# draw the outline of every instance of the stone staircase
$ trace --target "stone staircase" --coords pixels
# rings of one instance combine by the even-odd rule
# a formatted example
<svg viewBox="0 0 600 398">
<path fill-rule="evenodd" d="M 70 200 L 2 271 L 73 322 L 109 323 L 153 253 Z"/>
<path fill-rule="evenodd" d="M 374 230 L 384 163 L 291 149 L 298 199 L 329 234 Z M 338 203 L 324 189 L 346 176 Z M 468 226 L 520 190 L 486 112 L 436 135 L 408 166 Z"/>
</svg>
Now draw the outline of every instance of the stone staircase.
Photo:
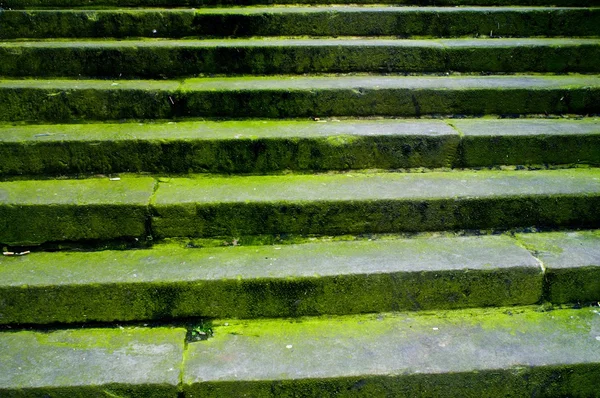
<svg viewBox="0 0 600 398">
<path fill-rule="evenodd" d="M 466 0 L 324 1 L 99 0 L 0 0 L 0 294 L 0 397 L 600 397 L 600 206 L 600 2 L 596 0 Z"/>
</svg>

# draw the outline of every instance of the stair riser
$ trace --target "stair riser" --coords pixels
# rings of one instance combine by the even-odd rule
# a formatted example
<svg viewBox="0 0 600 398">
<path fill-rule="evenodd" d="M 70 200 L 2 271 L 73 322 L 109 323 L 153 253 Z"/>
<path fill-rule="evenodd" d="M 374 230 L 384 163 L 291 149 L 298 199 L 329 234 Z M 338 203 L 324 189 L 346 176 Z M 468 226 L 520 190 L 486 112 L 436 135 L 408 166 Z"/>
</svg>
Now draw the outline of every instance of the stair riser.
<svg viewBox="0 0 600 398">
<path fill-rule="evenodd" d="M 395 137 L 384 136 L 356 137 L 342 135 L 319 139 L 287 138 L 274 139 L 184 140 L 147 141 L 141 140 L 84 142 L 24 143 L 0 143 L 0 175 L 39 174 L 51 175 L 91 173 L 140 172 L 167 172 L 176 173 L 199 172 L 230 173 L 262 173 L 287 170 L 310 171 L 383 168 L 388 169 L 426 167 L 436 168 L 449 167 L 457 151 L 458 137 L 399 136 Z"/>
<path fill-rule="evenodd" d="M 524 304 L 534 304 L 540 300 L 542 292 L 542 274 L 537 269 L 516 269 L 511 270 L 475 271 L 442 271 L 415 273 L 400 273 L 369 275 L 347 275 L 328 277 L 282 279 L 202 281 L 193 282 L 123 283 L 100 285 L 62 286 L 1 289 L 3 304 L 0 309 L 0 324 L 34 324 L 103 321 L 122 321 L 198 317 L 223 318 L 289 317 L 328 314 L 348 314 L 386 311 L 447 309 Z"/>
<path fill-rule="evenodd" d="M 391 173 L 324 175 L 170 178 L 157 183 L 153 178 L 143 177 L 111 180 L 107 178 L 55 181 L 28 181 L 6 182 L 0 184 L 0 243 L 20 245 L 69 240 L 104 240 L 126 237 L 145 238 L 148 234 L 158 238 L 185 237 L 237 236 L 269 234 L 347 234 L 525 227 L 595 227 L 600 225 L 600 187 L 596 170 L 558 170 L 553 171 L 430 173 Z"/>
<path fill-rule="evenodd" d="M 415 232 L 449 230 L 505 228 L 534 226 L 553 227 L 600 227 L 600 195 L 579 197 L 563 196 L 537 196 L 513 198 L 452 199 L 442 200 L 343 202 L 260 204 L 230 204 L 198 205 L 195 216 L 180 218 L 176 214 L 185 212 L 180 206 L 154 206 L 155 211 L 171 215 L 164 217 L 153 217 L 152 230 L 155 237 L 163 238 L 183 236 L 201 237 L 216 236 L 235 236 L 265 234 L 309 234 L 332 235 L 398 232 Z"/>
<path fill-rule="evenodd" d="M 251 5 L 287 4 L 295 5 L 300 4 L 322 5 L 327 4 L 348 4 L 348 0 L 218 0 L 94 0 L 93 7 L 100 7 L 106 6 L 117 7 L 188 7 L 230 5 L 234 6 Z M 550 5 L 561 6 L 583 7 L 598 6 L 598 0 L 353 0 L 351 4 L 378 4 L 436 6 L 457 6 L 461 5 L 468 6 L 474 5 L 487 6 L 522 5 L 527 6 L 546 6 Z M 0 6 L 9 9 L 17 9 L 41 7 L 87 8 L 91 7 L 89 0 L 1 0 Z"/>
<path fill-rule="evenodd" d="M 468 9 L 460 11 L 449 9 L 384 8 L 379 10 L 360 9 L 354 10 L 293 11 L 275 12 L 263 11 L 222 13 L 188 10 L 161 10 L 39 11 L 5 11 L 0 14 L 0 39 L 27 38 L 126 37 L 155 37 L 176 38 L 194 36 L 324 36 L 432 36 L 436 37 L 475 36 L 521 37 L 526 36 L 598 36 L 600 23 L 600 9 L 572 9 L 566 10 L 547 8 L 535 10 L 529 9 L 492 9 L 482 10 Z"/>
<path fill-rule="evenodd" d="M 330 88 L 297 90 L 273 89 L 233 90 L 227 89 L 223 91 L 195 89 L 177 90 L 77 89 L 0 88 L 0 121 L 24 121 L 53 122 L 83 120 L 162 119 L 177 117 L 259 117 L 269 118 L 333 116 L 419 116 L 425 115 L 544 114 L 593 114 L 600 112 L 600 87 L 545 88 L 539 89 L 501 88 L 414 89 L 390 88 Z"/>
<path fill-rule="evenodd" d="M 320 243 L 297 245 L 186 249 L 162 244 L 148 250 L 77 253 L 34 253 L 26 257 L 0 259 L 0 289 L 3 299 L 0 303 L 0 324 L 24 323 L 28 324 L 61 322 L 120 321 L 196 317 L 225 318 L 281 317 L 326 314 L 344 314 L 404 310 L 421 310 L 533 304 L 542 299 L 544 276 L 540 263 L 513 239 L 504 236 Z M 91 263 L 98 269 L 94 275 L 88 275 Z"/>
<path fill-rule="evenodd" d="M 373 233 L 435 231 L 444 230 L 505 228 L 534 226 L 545 227 L 583 227 L 592 228 L 600 226 L 600 195 L 588 196 L 537 196 L 513 198 L 446 200 L 343 202 L 267 204 L 221 204 L 198 206 L 196 213 L 185 218 L 176 215 L 183 213 L 179 205 L 155 207 L 156 211 L 171 215 L 151 218 L 150 222 L 146 216 L 147 208 L 130 206 L 0 206 L 0 215 L 4 223 L 0 236 L 0 243 L 15 245 L 28 245 L 52 241 L 103 240 L 122 238 L 145 238 L 149 232 L 156 238 L 186 237 L 236 236 L 266 234 L 299 234 L 333 235 Z M 146 229 L 151 225 L 151 232 Z"/>
<path fill-rule="evenodd" d="M 108 173 L 131 172 L 204 173 L 265 173 L 289 170 L 302 171 L 317 171 L 362 169 L 437 168 L 454 166 L 461 167 L 474 167 L 508 165 L 531 165 L 600 164 L 600 134 L 585 136 L 490 137 L 465 140 L 458 149 L 455 140 L 425 137 L 380 137 L 358 138 L 343 136 L 334 137 L 330 139 L 228 140 L 207 142 L 203 140 L 172 140 L 168 142 L 135 140 L 118 142 L 106 141 L 97 142 L 23 143 L 0 143 L 0 176 L 27 175 L 104 174 Z M 341 143 L 330 143 L 337 138 Z M 351 143 L 342 143 L 349 138 Z"/>
<path fill-rule="evenodd" d="M 513 120 L 455 119 L 448 122 L 437 120 L 348 120 L 327 119 L 316 122 L 296 121 L 196 122 L 138 124 L 134 123 L 109 124 L 0 126 L 0 176 L 102 174 L 126 172 L 181 173 L 246 173 L 257 174 L 284 171 L 316 171 L 362 169 L 386 169 L 459 167 L 464 168 L 504 165 L 545 165 L 600 164 L 600 124 L 592 120 L 574 121 L 517 119 Z"/>
<path fill-rule="evenodd" d="M 249 246 L 192 249 L 160 244 L 151 249 L 122 251 L 35 253 L 22 257 L 0 258 L 0 294 L 0 325 L 160 320 L 195 317 L 232 318 L 280 317 L 445 309 L 535 304 L 544 301 L 557 304 L 596 302 L 600 297 L 598 250 L 598 231 L 522 234 L 515 237 L 501 236 L 414 238 L 410 240 L 383 239 L 317 243 L 297 245 Z M 92 264 L 96 270 L 92 275 L 89 270 Z"/>
<path fill-rule="evenodd" d="M 436 398 L 444 398 L 450 396 L 460 396 L 467 397 L 475 391 L 483 391 L 486 397 L 500 398 L 510 396 L 535 396 L 539 394 L 543 396 L 593 396 L 596 392 L 594 383 L 599 383 L 600 379 L 597 375 L 600 371 L 600 364 L 545 366 L 507 369 L 454 373 L 389 376 L 357 377 L 318 379 L 297 379 L 258 381 L 217 381 L 205 383 L 200 382 L 184 385 L 185 396 L 195 397 L 216 398 L 227 396 L 264 396 L 293 397 L 298 395 L 312 397 L 338 397 L 340 391 L 349 391 L 354 394 L 347 396 L 389 396 L 406 397 L 421 396 L 427 390 L 427 397 Z M 590 383 L 581 383 L 580 380 L 591 381 Z"/>
<path fill-rule="evenodd" d="M 60 48 L 44 47 L 0 47 L 0 75 L 18 77 L 36 76 L 43 77 L 169 78 L 205 74 L 283 74 L 365 72 L 508 72 L 597 72 L 600 68 L 595 60 L 600 59 L 600 44 L 580 45 L 516 47 L 468 47 L 464 48 L 377 46 L 321 46 L 317 43 L 312 45 L 285 47 L 262 46 L 193 47 L 163 47 L 159 48 L 130 46 L 116 48 L 96 46 Z"/>
</svg>

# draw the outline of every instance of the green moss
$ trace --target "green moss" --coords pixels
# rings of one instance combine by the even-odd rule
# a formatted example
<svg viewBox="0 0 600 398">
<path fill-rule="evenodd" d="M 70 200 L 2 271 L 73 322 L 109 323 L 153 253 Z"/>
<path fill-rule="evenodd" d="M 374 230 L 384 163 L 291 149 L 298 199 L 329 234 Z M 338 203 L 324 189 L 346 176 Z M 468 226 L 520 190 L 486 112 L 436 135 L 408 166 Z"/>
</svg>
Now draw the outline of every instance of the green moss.
<svg viewBox="0 0 600 398">
<path fill-rule="evenodd" d="M 398 4 L 432 6 L 455 5 L 453 6 L 464 5 L 468 6 L 475 5 L 530 5 L 545 6 L 550 5 L 583 7 L 596 5 L 595 0 L 468 0 L 354 0 L 353 4 Z M 94 0 L 94 7 L 112 7 L 116 6 L 123 7 L 149 7 L 172 6 L 170 7 L 225 5 L 253 5 L 272 4 L 273 0 L 156 0 Z M 71 8 L 84 7 L 89 7 L 88 1 L 83 0 L 2 0 L 0 6 L 10 9 L 17 9 L 39 7 L 67 7 Z M 347 0 L 278 0 L 276 4 L 347 4 Z"/>
<path fill-rule="evenodd" d="M 470 239 L 490 251 L 489 258 L 495 265 L 486 267 L 476 257 L 457 264 L 441 261 L 430 253 L 446 254 L 449 243 L 460 256 L 468 252 L 469 240 L 457 240 L 414 239 L 409 241 L 344 242 L 282 247 L 227 247 L 207 249 L 183 249 L 168 245 L 160 245 L 150 250 L 111 251 L 86 253 L 36 253 L 19 258 L 0 259 L 4 284 L 1 288 L 0 323 L 106 322 L 194 317 L 213 318 L 234 317 L 245 318 L 357 313 L 406 310 L 449 309 L 471 307 L 533 304 L 540 300 L 542 289 L 542 274 L 524 250 L 519 256 L 516 248 L 509 240 L 498 238 L 484 240 Z M 405 257 L 414 258 L 414 263 L 394 262 L 394 253 L 402 253 Z M 92 278 L 88 273 L 87 266 L 93 262 L 97 270 Z M 499 258 L 501 251 L 510 252 L 511 259 Z M 387 268 L 380 269 L 374 257 L 387 264 Z M 347 266 L 345 262 L 363 259 L 352 266 Z"/>
<path fill-rule="evenodd" d="M 0 121 L 58 121 L 157 118 L 180 116 L 239 117 L 264 117 L 268 118 L 330 116 L 372 116 L 377 115 L 412 116 L 448 114 L 490 114 L 595 113 L 600 96 L 596 77 L 570 77 L 435 78 L 397 77 L 352 77 L 292 79 L 288 77 L 281 78 L 193 79 L 180 85 L 176 82 L 136 81 L 105 82 L 93 81 L 5 81 L 0 88 Z M 493 82 L 495 88 L 487 88 Z"/>
<path fill-rule="evenodd" d="M 409 8 L 370 7 L 356 12 L 356 8 L 315 9 L 314 8 L 237 8 L 187 10 L 183 9 L 155 10 L 53 10 L 5 11 L 0 14 L 0 22 L 3 27 L 0 38 L 115 37 L 163 37 L 218 36 L 375 36 L 379 35 L 407 37 L 416 36 L 487 36 L 494 33 L 498 36 L 596 36 L 600 13 L 596 8 L 584 8 L 565 10 L 549 8 L 531 9 L 516 8 L 479 10 L 475 8 L 454 9 L 440 8 L 415 9 Z"/>
<path fill-rule="evenodd" d="M 593 358 L 596 349 L 594 335 L 587 335 L 595 327 L 597 315 L 588 309 L 579 311 L 567 310 L 540 313 L 526 307 L 486 310 L 439 311 L 428 314 L 379 314 L 366 316 L 307 318 L 279 321 L 270 320 L 242 321 L 229 320 L 216 322 L 216 337 L 208 342 L 191 346 L 186 362 L 183 391 L 192 396 L 212 396 L 247 395 L 262 397 L 279 396 L 393 396 L 408 397 L 425 395 L 432 397 L 460 396 L 471 397 L 568 396 L 593 396 L 598 382 L 598 365 L 595 361 L 564 364 L 566 351 L 571 359 L 581 355 Z M 247 367 L 233 378 L 220 369 L 224 357 L 242 361 Z M 267 361 L 272 358 L 278 358 L 272 368 L 254 370 L 253 364 Z M 494 356 L 488 357 L 479 352 L 493 352 Z M 269 347 L 269 354 L 264 353 L 264 347 Z M 553 350 L 558 346 L 570 348 Z"/>
<path fill-rule="evenodd" d="M 154 180 L 149 178 L 128 178 L 121 181 L 111 181 L 107 179 L 99 179 L 52 181 L 29 181 L 0 183 L 0 242 L 11 245 L 31 245 L 50 241 L 79 240 L 102 240 L 123 237 L 146 237 L 147 204 L 154 187 Z"/>
<path fill-rule="evenodd" d="M 482 396 L 495 397 L 542 396 L 546 397 L 561 396 L 593 396 L 596 391 L 596 385 L 600 380 L 597 376 L 599 369 L 595 364 L 585 365 L 573 365 L 553 366 L 504 370 L 502 369 L 485 371 L 444 374 L 369 376 L 359 376 L 338 378 L 232 382 L 208 382 L 185 388 L 186 393 L 193 397 L 199 396 L 206 397 L 238 396 L 269 397 L 352 397 L 375 396 L 413 397 L 417 395 L 440 398 L 449 396 L 474 397 Z"/>
</svg>

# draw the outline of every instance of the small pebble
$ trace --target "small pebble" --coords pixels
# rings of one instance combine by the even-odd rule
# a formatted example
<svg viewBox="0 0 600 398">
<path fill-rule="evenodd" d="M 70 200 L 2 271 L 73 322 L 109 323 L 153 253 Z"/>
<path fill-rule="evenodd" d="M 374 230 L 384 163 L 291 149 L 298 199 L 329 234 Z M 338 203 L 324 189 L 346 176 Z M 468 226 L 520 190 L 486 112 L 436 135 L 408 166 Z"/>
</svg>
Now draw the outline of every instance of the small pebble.
<svg viewBox="0 0 600 398">
<path fill-rule="evenodd" d="M 294 346 L 290 345 L 286 345 L 287 350 L 288 349 L 290 349 Z"/>
</svg>

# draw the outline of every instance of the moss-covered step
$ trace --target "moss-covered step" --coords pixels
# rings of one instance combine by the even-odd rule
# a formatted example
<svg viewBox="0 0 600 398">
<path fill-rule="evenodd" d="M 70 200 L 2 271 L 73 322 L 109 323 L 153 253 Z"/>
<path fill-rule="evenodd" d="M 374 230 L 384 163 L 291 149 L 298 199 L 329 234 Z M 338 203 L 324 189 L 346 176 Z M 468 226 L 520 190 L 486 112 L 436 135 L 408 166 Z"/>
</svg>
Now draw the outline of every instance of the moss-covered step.
<svg viewBox="0 0 600 398">
<path fill-rule="evenodd" d="M 242 318 L 361 313 L 400 310 L 422 310 L 534 304 L 542 299 L 543 272 L 538 261 L 512 239 L 502 236 L 452 238 L 420 238 L 401 240 L 311 243 L 296 245 L 229 247 L 195 249 L 161 245 L 149 250 L 111 251 L 83 253 L 35 253 L 25 256 L 0 258 L 0 324 L 143 320 L 188 317 L 233 317 Z"/>
<path fill-rule="evenodd" d="M 4 10 L 0 15 L 0 39 L 27 38 L 118 37 L 161 37 L 174 38 L 200 36 L 329 36 L 432 36 L 436 37 L 475 36 L 521 37 L 528 36 L 598 36 L 600 23 L 600 8 L 514 7 L 409 7 L 344 5 L 311 7 L 303 6 L 241 7 L 187 9 L 115 9 L 89 10 Z"/>
<path fill-rule="evenodd" d="M 450 119 L 445 121 L 412 119 L 348 119 L 324 118 L 316 121 L 296 120 L 264 120 L 228 121 L 31 125 L 0 125 L 0 175 L 72 175 L 84 173 L 152 172 L 161 173 L 211 172 L 216 173 L 263 173 L 287 170 L 306 171 L 313 170 L 377 169 L 461 167 L 474 167 L 504 165 L 544 165 L 600 164 L 600 120 L 593 118 L 560 120 L 542 119 Z"/>
<path fill-rule="evenodd" d="M 93 80 L 0 80 L 0 121 L 55 121 L 141 119 L 166 118 L 181 116 L 218 117 L 263 117 L 268 118 L 334 116 L 390 116 L 515 114 L 572 113 L 581 114 L 600 112 L 600 76 L 590 75 L 542 76 L 537 75 L 501 76 L 337 76 L 290 76 L 207 78 L 189 79 L 184 81 L 132 80 L 109 81 Z"/>
<path fill-rule="evenodd" d="M 317 170 L 430 167 L 449 167 L 453 162 L 458 149 L 459 137 L 458 132 L 442 121 L 428 120 L 324 120 L 317 121 L 293 120 L 286 121 L 174 122 L 103 124 L 36 125 L 22 126 L 0 125 L 0 175 L 31 174 L 59 175 L 63 174 L 131 172 L 177 172 L 260 173 L 287 170 Z"/>
<path fill-rule="evenodd" d="M 480 39 L 412 40 L 351 38 L 323 39 L 260 39 L 200 40 L 165 40 L 155 39 L 116 41 L 112 40 L 76 41 L 14 41 L 0 43 L 0 76 L 25 77 L 29 76 L 50 77 L 168 78 L 206 74 L 273 74 L 359 72 L 568 72 L 600 72 L 597 61 L 600 57 L 600 39 Z"/>
<path fill-rule="evenodd" d="M 91 397 L 177 397 L 180 386 L 181 365 L 183 358 L 186 330 L 181 328 L 142 328 L 127 327 L 123 328 L 57 330 L 43 332 L 27 331 L 0 331 L 0 363 L 2 367 L 0 374 L 0 395 L 4 397 L 72 397 L 76 398 Z"/>
<path fill-rule="evenodd" d="M 574 169 L 550 171 L 478 171 L 415 173 L 382 173 L 368 174 L 350 173 L 334 175 L 293 175 L 275 176 L 174 178 L 160 183 L 151 205 L 153 214 L 152 229 L 155 237 L 197 236 L 230 236 L 291 233 L 296 234 L 332 234 L 497 228 L 566 226 L 591 227 L 600 225 L 600 173 L 599 169 L 583 170 Z"/>
<path fill-rule="evenodd" d="M 552 302 L 564 303 L 595 304 L 600 303 L 600 233 L 596 231 L 580 231 L 576 232 L 563 232 L 549 233 L 537 236 L 533 234 L 519 234 L 518 239 L 539 258 L 545 269 L 545 277 L 547 281 L 545 296 Z"/>
<path fill-rule="evenodd" d="M 600 118 L 591 118 L 583 120 L 499 119 L 453 119 L 447 121 L 461 133 L 460 154 L 456 164 L 465 167 L 473 167 L 490 166 L 504 164 L 516 165 L 569 164 L 583 164 L 600 165 Z"/>
<path fill-rule="evenodd" d="M 218 321 L 213 324 L 214 338 L 205 341 L 189 344 L 185 360 L 183 383 L 186 397 L 258 396 L 263 397 L 417 397 L 546 397 L 591 397 L 597 395 L 600 378 L 600 317 L 598 308 L 539 312 L 532 308 L 518 308 L 507 309 L 447 311 L 430 314 L 387 314 L 293 320 Z"/>
<path fill-rule="evenodd" d="M 0 7 L 7 9 L 48 8 L 84 8 L 123 7 L 187 7 L 231 5 L 235 6 L 246 5 L 260 5 L 287 4 L 291 5 L 302 4 L 320 5 L 329 4 L 348 4 L 349 0 L 224 0 L 95 0 L 91 2 L 87 0 L 0 0 Z M 589 7 L 600 5 L 599 0 L 352 0 L 351 4 L 360 4 L 379 5 L 384 4 L 403 5 L 438 6 L 507 6 L 514 5 L 537 6 L 556 6 Z"/>
<path fill-rule="evenodd" d="M 146 223 L 148 218 L 148 202 L 154 190 L 155 180 L 148 177 L 111 179 L 107 177 L 82 180 L 56 180 L 0 182 L 0 244 L 32 245 L 50 241 L 79 240 L 103 240 L 124 237 L 147 237 Z"/>
</svg>

